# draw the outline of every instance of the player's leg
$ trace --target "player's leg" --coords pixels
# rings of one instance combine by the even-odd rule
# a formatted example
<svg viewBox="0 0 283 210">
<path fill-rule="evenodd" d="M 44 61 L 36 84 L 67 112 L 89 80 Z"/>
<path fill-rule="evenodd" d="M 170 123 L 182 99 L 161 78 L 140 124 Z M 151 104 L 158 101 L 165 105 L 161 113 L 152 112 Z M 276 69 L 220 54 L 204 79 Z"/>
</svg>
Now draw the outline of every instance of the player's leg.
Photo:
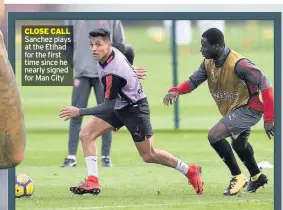
<svg viewBox="0 0 283 210">
<path fill-rule="evenodd" d="M 101 161 L 102 166 L 107 167 L 111 167 L 112 165 L 110 157 L 110 153 L 112 140 L 112 132 L 110 131 L 111 132 L 107 132 L 102 135 L 102 146 L 101 150 L 102 154 Z M 98 105 L 104 101 L 104 93 L 103 86 L 99 78 L 93 78 L 92 81 L 92 86 L 93 86 L 97 102 Z"/>
<path fill-rule="evenodd" d="M 135 105 L 129 105 L 126 109 L 119 111 L 116 113 L 119 118 L 125 125 L 131 134 L 136 146 L 139 153 L 143 160 L 147 163 L 153 163 L 163 165 L 169 167 L 174 168 L 179 171 L 187 177 L 189 181 L 193 186 L 197 194 L 202 194 L 203 190 L 203 184 L 200 176 L 201 170 L 199 166 L 195 164 L 189 165 L 180 159 L 173 155 L 167 151 L 154 148 L 153 143 L 153 134 L 150 119 L 150 112 L 147 100 L 142 100 L 144 101 L 140 103 Z"/>
<path fill-rule="evenodd" d="M 68 147 L 68 155 L 61 167 L 72 167 L 76 166 L 77 162 L 76 161 L 76 156 L 78 147 L 79 137 L 79 133 L 81 128 L 82 120 L 83 119 L 80 115 L 80 117 L 72 118 L 70 120 L 69 130 Z M 74 106 L 80 108 L 84 108 L 87 106 L 88 102 L 89 96 L 91 89 L 90 79 L 85 77 L 81 77 L 79 78 L 75 78 L 72 93 L 72 106 Z"/>
<path fill-rule="evenodd" d="M 238 113 L 239 114 L 243 122 L 241 123 L 241 127 L 247 127 L 247 129 L 243 132 L 236 138 L 232 138 L 232 147 L 248 170 L 250 174 L 250 181 L 246 190 L 246 192 L 256 192 L 257 189 L 262 186 L 268 182 L 268 178 L 263 174 L 261 172 L 259 168 L 255 159 L 254 152 L 252 146 L 248 141 L 250 134 L 251 130 L 250 126 L 252 126 L 259 122 L 260 118 L 261 120 L 262 113 L 259 112 L 251 109 L 241 109 L 244 110 Z"/>
<path fill-rule="evenodd" d="M 231 146 L 227 140 L 225 139 L 231 135 L 230 131 L 227 127 L 227 120 L 229 123 L 230 116 L 234 116 L 232 112 L 231 115 L 228 115 L 224 117 L 225 121 L 223 119 L 216 124 L 209 132 L 208 137 L 211 146 L 212 146 L 219 156 L 224 162 L 231 172 L 232 178 L 229 185 L 227 189 L 225 190 L 224 195 L 234 195 L 238 193 L 245 185 L 246 183 L 246 179 L 244 175 L 242 174 L 238 164 L 235 157 Z"/>
<path fill-rule="evenodd" d="M 98 115 L 93 117 L 81 131 L 80 134 L 80 138 L 87 168 L 87 177 L 86 181 L 76 186 L 73 186 L 69 189 L 75 194 L 86 194 L 84 193 L 99 194 L 100 192 L 100 185 L 98 179 L 97 152 L 97 148 L 96 139 L 102 135 L 103 133 L 108 132 L 114 128 L 118 128 L 122 126 L 119 120 L 117 121 L 113 112 L 108 114 L 104 114 Z"/>
<path fill-rule="evenodd" d="M 149 163 L 153 163 L 158 164 L 172 168 L 176 169 L 177 170 L 187 177 L 187 178 L 189 182 L 193 187 L 195 191 L 200 196 L 203 192 L 203 183 L 201 179 L 201 167 L 196 164 L 189 164 L 180 159 L 169 152 L 168 151 L 154 148 L 153 143 L 153 136 L 146 136 L 140 135 L 144 137 L 142 138 L 138 137 L 134 132 L 134 130 L 131 130 L 132 136 L 135 143 L 137 149 L 144 162 Z M 141 127 L 136 127 L 140 130 L 144 129 Z"/>
</svg>

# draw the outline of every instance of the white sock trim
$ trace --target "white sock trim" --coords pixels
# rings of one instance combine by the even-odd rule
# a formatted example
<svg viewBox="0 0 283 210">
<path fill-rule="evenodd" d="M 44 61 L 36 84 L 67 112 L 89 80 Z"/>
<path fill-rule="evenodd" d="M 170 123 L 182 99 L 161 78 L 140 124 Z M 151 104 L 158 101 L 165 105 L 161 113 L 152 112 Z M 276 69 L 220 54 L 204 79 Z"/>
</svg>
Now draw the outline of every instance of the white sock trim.
<svg viewBox="0 0 283 210">
<path fill-rule="evenodd" d="M 68 155 L 67 158 L 69 159 L 76 160 L 76 156 L 74 155 Z"/>
<path fill-rule="evenodd" d="M 89 156 L 85 158 L 86 166 L 87 166 L 88 176 L 93 176 L 98 177 L 98 171 L 97 156 Z"/>
<path fill-rule="evenodd" d="M 185 175 L 187 174 L 189 168 L 188 164 L 187 164 L 181 160 L 179 159 L 177 159 L 177 164 L 176 169 Z"/>
</svg>

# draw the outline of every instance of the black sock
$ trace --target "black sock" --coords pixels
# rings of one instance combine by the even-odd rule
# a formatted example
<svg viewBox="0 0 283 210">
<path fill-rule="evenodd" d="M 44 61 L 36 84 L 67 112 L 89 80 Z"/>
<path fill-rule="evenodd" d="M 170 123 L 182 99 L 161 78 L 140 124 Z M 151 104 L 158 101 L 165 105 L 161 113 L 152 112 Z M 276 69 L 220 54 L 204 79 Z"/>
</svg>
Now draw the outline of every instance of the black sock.
<svg viewBox="0 0 283 210">
<path fill-rule="evenodd" d="M 222 139 L 222 140 L 217 141 L 211 145 L 215 150 L 228 167 L 232 175 L 235 176 L 241 174 L 241 171 L 236 161 L 235 157 L 233 153 L 232 148 L 228 141 L 226 139 Z"/>
<path fill-rule="evenodd" d="M 248 143 L 246 147 L 244 149 L 240 150 L 235 150 L 236 153 L 243 163 L 247 168 L 248 169 L 251 176 L 254 176 L 261 172 L 258 166 L 254 157 L 254 152 L 252 146 Z"/>
</svg>

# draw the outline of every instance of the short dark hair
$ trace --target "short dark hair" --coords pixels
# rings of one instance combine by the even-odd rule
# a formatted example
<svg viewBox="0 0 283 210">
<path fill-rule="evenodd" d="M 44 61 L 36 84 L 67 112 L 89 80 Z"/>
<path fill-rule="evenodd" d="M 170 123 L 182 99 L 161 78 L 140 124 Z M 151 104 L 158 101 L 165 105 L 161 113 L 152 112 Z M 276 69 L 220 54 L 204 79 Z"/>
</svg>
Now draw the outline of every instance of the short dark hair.
<svg viewBox="0 0 283 210">
<path fill-rule="evenodd" d="M 129 44 L 120 43 L 114 42 L 116 43 L 112 43 L 112 46 L 119 50 L 122 54 L 123 53 L 131 65 L 133 65 L 134 60 L 134 56 L 135 56 L 133 47 Z"/>
<path fill-rule="evenodd" d="M 99 29 L 95 29 L 89 32 L 89 38 L 94 37 L 102 37 L 106 39 L 111 40 L 110 33 L 110 31 L 104 28 L 97 28 Z"/>
<path fill-rule="evenodd" d="M 221 30 L 220 30 L 216 28 L 211 28 L 207 30 L 202 34 L 203 39 L 204 38 L 206 38 L 211 45 L 218 44 L 222 46 L 225 45 L 224 36 Z"/>
</svg>

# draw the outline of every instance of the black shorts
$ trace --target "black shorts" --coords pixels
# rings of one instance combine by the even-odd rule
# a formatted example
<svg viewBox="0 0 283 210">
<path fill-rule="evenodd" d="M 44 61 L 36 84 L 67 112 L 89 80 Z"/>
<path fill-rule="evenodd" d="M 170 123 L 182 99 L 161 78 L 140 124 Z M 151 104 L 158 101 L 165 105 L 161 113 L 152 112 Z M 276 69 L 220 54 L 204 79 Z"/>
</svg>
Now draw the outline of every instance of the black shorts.
<svg viewBox="0 0 283 210">
<path fill-rule="evenodd" d="M 124 126 L 126 126 L 126 127 L 131 134 L 132 137 L 135 142 L 141 142 L 145 140 L 147 138 L 151 137 L 153 134 L 152 128 L 150 120 L 150 111 L 148 102 L 146 98 L 139 100 L 136 104 L 134 104 L 128 105 L 120 110 L 116 110 L 112 111 L 114 112 L 95 115 L 97 117 L 103 120 L 108 123 L 115 129 L 119 129 Z"/>
<path fill-rule="evenodd" d="M 263 113 L 263 112 L 258 111 L 251 108 L 247 106 L 243 107 L 241 107 L 229 113 L 220 120 L 223 124 L 227 127 L 231 134 L 233 139 L 237 139 L 239 135 L 248 130 L 249 130 L 261 120 Z"/>
</svg>

